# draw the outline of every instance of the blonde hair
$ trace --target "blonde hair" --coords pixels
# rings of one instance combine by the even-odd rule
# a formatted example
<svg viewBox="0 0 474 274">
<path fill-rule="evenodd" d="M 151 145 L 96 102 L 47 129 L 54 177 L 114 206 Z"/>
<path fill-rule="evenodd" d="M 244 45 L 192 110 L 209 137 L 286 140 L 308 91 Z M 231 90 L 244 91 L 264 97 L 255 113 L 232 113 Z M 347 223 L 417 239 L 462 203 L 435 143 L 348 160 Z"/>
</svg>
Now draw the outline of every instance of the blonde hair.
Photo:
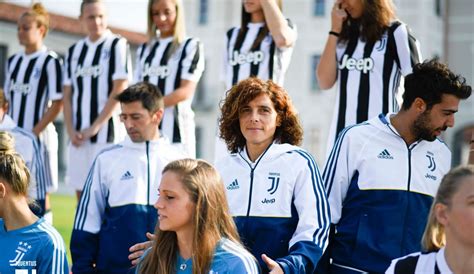
<svg viewBox="0 0 474 274">
<path fill-rule="evenodd" d="M 35 3 L 30 9 L 22 14 L 20 18 L 22 18 L 26 16 L 29 16 L 33 18 L 37 24 L 37 27 L 45 26 L 45 33 L 43 34 L 43 38 L 45 37 L 49 29 L 50 19 L 49 15 L 47 11 L 41 3 Z"/>
<path fill-rule="evenodd" d="M 437 204 L 441 204 L 445 205 L 449 208 L 452 202 L 452 198 L 458 191 L 464 179 L 470 176 L 474 176 L 474 165 L 470 165 L 466 166 L 460 166 L 449 171 L 443 178 L 438 189 L 437 193 L 430 210 L 427 224 L 422 239 L 422 247 L 424 251 L 429 252 L 437 251 L 441 248 L 446 245 L 446 241 L 445 228 L 437 219 L 434 211 Z"/>
<path fill-rule="evenodd" d="M 27 196 L 30 178 L 30 174 L 26 165 L 21 156 L 16 152 L 14 148 L 15 144 L 13 136 L 9 133 L 4 131 L 0 131 L 0 179 L 10 185 L 13 190 L 13 192 L 20 195 Z"/>
<path fill-rule="evenodd" d="M 181 177 L 181 182 L 195 204 L 195 211 L 193 215 L 194 233 L 192 248 L 192 256 L 193 274 L 208 273 L 213 257 L 214 251 L 220 239 L 226 238 L 236 243 L 240 244 L 240 240 L 234 223 L 229 211 L 223 183 L 219 174 L 210 164 L 202 160 L 188 159 L 182 159 L 170 163 L 164 168 L 163 173 L 168 172 L 173 172 L 177 174 Z M 150 251 L 144 259 L 138 270 L 138 273 L 175 273 L 178 249 L 176 232 L 170 231 L 160 231 L 158 224 L 155 230 L 156 238 Z"/>
<path fill-rule="evenodd" d="M 173 0 L 176 8 L 176 19 L 174 24 L 173 39 L 169 56 L 164 57 L 169 58 L 178 48 L 180 44 L 184 41 L 186 33 L 185 27 L 184 16 L 184 8 L 181 0 Z M 156 36 L 157 28 L 153 20 L 152 9 L 153 5 L 161 0 L 149 0 L 148 4 L 147 13 L 148 18 L 147 29 L 147 33 L 149 38 L 149 42 L 153 40 Z"/>
</svg>

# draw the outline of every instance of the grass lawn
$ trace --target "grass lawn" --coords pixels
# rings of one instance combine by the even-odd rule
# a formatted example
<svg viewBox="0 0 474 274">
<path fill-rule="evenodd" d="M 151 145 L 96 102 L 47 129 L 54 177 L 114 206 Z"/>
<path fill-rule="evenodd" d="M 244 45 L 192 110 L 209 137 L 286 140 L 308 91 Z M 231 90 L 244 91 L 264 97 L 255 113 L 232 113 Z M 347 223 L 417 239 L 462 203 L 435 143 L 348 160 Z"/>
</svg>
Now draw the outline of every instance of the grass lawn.
<svg viewBox="0 0 474 274">
<path fill-rule="evenodd" d="M 53 222 L 54 226 L 58 231 L 64 239 L 67 251 L 69 267 L 72 264 L 71 255 L 69 250 L 71 234 L 74 220 L 76 205 L 76 197 L 74 196 L 55 194 L 51 194 L 51 205 L 53 213 Z"/>
</svg>

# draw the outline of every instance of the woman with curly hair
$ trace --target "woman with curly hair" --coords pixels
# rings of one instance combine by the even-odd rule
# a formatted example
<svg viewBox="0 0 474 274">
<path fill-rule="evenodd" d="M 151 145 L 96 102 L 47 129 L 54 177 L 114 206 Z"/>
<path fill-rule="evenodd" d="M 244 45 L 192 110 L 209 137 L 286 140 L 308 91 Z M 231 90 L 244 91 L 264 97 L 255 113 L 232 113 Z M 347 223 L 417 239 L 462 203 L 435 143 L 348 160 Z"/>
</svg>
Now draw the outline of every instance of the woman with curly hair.
<svg viewBox="0 0 474 274">
<path fill-rule="evenodd" d="M 220 136 L 226 143 L 231 154 L 219 161 L 216 166 L 223 178 L 231 213 L 236 223 L 239 234 L 243 242 L 258 259 L 264 273 L 312 273 L 327 243 L 329 223 L 329 209 L 318 167 L 312 156 L 298 146 L 302 142 L 303 132 L 296 111 L 286 91 L 271 80 L 266 81 L 256 78 L 249 78 L 240 82 L 229 90 L 221 108 L 220 129 Z"/>
<path fill-rule="evenodd" d="M 319 84 L 322 89 L 328 89 L 336 85 L 337 95 L 331 128 L 328 139 L 328 151 L 330 151 L 338 133 L 347 126 L 363 122 L 379 114 L 397 111 L 399 107 L 396 100 L 401 75 L 405 76 L 411 72 L 413 66 L 422 60 L 418 42 L 412 35 L 407 26 L 396 18 L 395 12 L 392 0 L 337 0 L 334 4 L 331 15 L 331 26 L 325 47 L 316 72 Z"/>
</svg>

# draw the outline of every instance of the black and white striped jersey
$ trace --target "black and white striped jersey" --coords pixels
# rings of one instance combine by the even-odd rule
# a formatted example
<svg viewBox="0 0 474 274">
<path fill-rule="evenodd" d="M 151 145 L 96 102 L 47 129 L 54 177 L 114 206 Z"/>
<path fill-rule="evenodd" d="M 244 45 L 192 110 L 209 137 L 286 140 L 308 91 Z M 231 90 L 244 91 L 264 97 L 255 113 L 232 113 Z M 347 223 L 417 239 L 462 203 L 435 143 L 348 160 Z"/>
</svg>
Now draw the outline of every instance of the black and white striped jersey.
<svg viewBox="0 0 474 274">
<path fill-rule="evenodd" d="M 347 126 L 363 122 L 381 113 L 397 111 L 399 107 L 396 98 L 401 77 L 411 73 L 413 65 L 420 62 L 421 56 L 419 42 L 413 37 L 405 24 L 395 20 L 379 40 L 375 43 L 367 43 L 355 36 L 346 43 L 338 43 L 336 50 L 338 65 L 336 106 L 334 112 L 328 144 L 331 147 L 340 131 Z"/>
<path fill-rule="evenodd" d="M 10 104 L 8 112 L 18 126 L 27 130 L 31 131 L 37 123 L 41 120 L 50 101 L 58 100 L 62 100 L 62 67 L 61 60 L 55 52 L 49 50 L 45 46 L 34 53 L 26 55 L 23 51 L 12 56 L 8 59 L 6 71 L 6 79 L 4 87 L 5 95 Z"/>
<path fill-rule="evenodd" d="M 224 65 L 222 77 L 225 83 L 226 91 L 238 82 L 251 76 L 255 76 L 264 80 L 271 79 L 283 87 L 284 77 L 290 62 L 293 49 L 293 47 L 285 48 L 277 48 L 269 31 L 266 36 L 259 45 L 255 46 L 256 50 L 251 50 L 254 43 L 260 32 L 264 31 L 264 23 L 248 23 L 247 27 L 244 31 L 245 35 L 242 43 L 236 44 L 238 35 L 241 27 L 233 27 L 227 32 L 226 41 L 226 48 L 224 56 Z M 287 20 L 289 27 L 296 31 L 296 26 L 289 20 Z"/>
<path fill-rule="evenodd" d="M 71 86 L 72 96 L 72 120 L 75 130 L 79 131 L 88 128 L 95 120 L 103 109 L 113 88 L 113 81 L 121 79 L 131 80 L 131 68 L 130 55 L 127 41 L 119 36 L 107 31 L 99 40 L 92 42 L 87 37 L 77 42 L 69 48 L 65 61 L 64 86 Z M 91 138 L 91 143 L 109 143 L 114 142 L 118 127 L 117 117 L 112 117 L 99 131 L 97 135 Z"/>
<path fill-rule="evenodd" d="M 415 253 L 393 260 L 390 266 L 385 273 L 388 274 L 412 274 L 416 273 L 431 274 L 453 274 L 446 261 L 445 256 L 445 248 L 443 247 L 437 252 L 423 253 L 419 252 Z"/>
<path fill-rule="evenodd" d="M 137 58 L 134 78 L 136 82 L 145 81 L 157 85 L 165 96 L 175 91 L 181 84 L 181 80 L 186 80 L 198 82 L 204 70 L 204 57 L 202 44 L 197 38 L 186 38 L 173 53 L 172 37 L 161 39 L 154 39 L 138 48 L 137 53 Z M 194 113 L 191 107 L 192 97 L 179 103 L 176 106 L 166 107 L 160 127 L 162 134 L 166 136 L 174 143 L 181 143 L 186 153 L 192 158 L 195 154 L 195 130 Z"/>
</svg>

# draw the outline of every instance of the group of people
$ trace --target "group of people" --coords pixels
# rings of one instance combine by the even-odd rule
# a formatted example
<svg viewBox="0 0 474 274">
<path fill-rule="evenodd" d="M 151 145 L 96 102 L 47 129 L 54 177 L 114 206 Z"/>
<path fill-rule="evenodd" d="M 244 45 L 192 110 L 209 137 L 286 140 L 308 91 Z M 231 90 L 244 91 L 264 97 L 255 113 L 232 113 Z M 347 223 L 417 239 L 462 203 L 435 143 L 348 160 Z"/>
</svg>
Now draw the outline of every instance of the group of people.
<svg viewBox="0 0 474 274">
<path fill-rule="evenodd" d="M 203 46 L 199 39 L 186 36 L 182 0 L 150 0 L 148 7 L 148 41 L 139 47 L 133 74 L 127 40 L 107 30 L 107 16 L 104 4 L 101 0 L 82 0 L 79 17 L 88 35 L 70 47 L 63 62 L 42 44 L 48 29 L 48 16 L 41 4 L 36 4 L 19 18 L 18 37 L 25 50 L 8 59 L 6 82 L 0 96 L 0 133 L 0 245 L 6 248 L 0 257 L 0 273 L 22 269 L 56 273 L 68 272 L 65 248 L 61 238 L 44 216 L 49 210 L 48 194 L 57 186 L 57 140 L 52 122 L 63 108 L 64 118 L 70 140 L 67 179 L 76 190 L 78 201 L 71 241 L 72 273 L 330 273 L 412 273 L 423 271 L 430 273 L 471 273 L 474 269 L 471 258 L 474 248 L 472 241 L 474 170 L 472 165 L 451 170 L 451 152 L 438 136 L 453 124 L 460 101 L 468 98 L 472 91 L 463 78 L 435 59 L 422 62 L 419 45 L 405 24 L 396 19 L 391 0 L 336 0 L 331 12 L 331 29 L 316 73 L 322 89 L 337 86 L 337 102 L 328 145 L 330 149 L 322 174 L 312 155 L 300 147 L 304 134 L 295 108 L 284 86 L 284 78 L 297 36 L 296 26 L 282 15 L 282 0 L 243 0 L 241 25 L 227 31 L 224 66 L 222 72 L 226 93 L 221 103 L 214 166 L 202 160 L 195 160 L 194 115 L 190 104 L 204 67 Z M 405 77 L 403 103 L 399 111 L 396 97 L 401 76 Z M 414 253 L 422 250 L 436 253 Z"/>
</svg>

